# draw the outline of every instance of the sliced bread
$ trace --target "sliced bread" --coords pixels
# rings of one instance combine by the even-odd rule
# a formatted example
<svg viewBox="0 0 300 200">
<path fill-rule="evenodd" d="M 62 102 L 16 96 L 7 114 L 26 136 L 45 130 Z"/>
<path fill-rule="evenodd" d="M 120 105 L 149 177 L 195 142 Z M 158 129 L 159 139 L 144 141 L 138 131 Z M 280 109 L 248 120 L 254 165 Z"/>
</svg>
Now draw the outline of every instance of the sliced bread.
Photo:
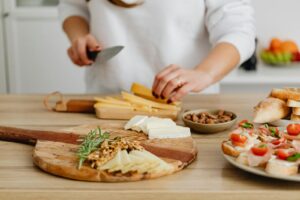
<svg viewBox="0 0 300 200">
<path fill-rule="evenodd" d="M 286 101 L 286 100 L 290 99 L 291 100 L 300 101 L 300 88 L 286 88 L 282 89 L 274 88 L 276 89 L 272 89 L 270 96 L 272 97 L 281 99 Z"/>
</svg>

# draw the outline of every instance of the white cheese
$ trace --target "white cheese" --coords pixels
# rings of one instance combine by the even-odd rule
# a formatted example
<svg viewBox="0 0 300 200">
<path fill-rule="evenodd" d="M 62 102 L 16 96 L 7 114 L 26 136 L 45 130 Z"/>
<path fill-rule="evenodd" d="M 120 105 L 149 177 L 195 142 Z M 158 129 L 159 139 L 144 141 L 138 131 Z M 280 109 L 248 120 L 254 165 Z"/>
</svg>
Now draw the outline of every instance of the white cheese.
<svg viewBox="0 0 300 200">
<path fill-rule="evenodd" d="M 174 127 L 169 127 L 159 128 L 155 128 L 149 129 L 149 134 L 148 132 L 149 139 L 153 139 L 156 138 L 160 139 L 167 138 L 179 138 L 192 136 L 191 135 L 190 129 L 186 127 L 176 126 Z"/>
<path fill-rule="evenodd" d="M 149 130 L 155 128 L 165 128 L 176 127 L 176 123 L 170 119 L 166 118 L 164 119 L 153 117 L 151 117 L 146 121 L 145 126 L 145 131 L 147 135 L 149 131 Z"/>
<path fill-rule="evenodd" d="M 147 116 L 137 115 L 135 116 L 128 121 L 124 127 L 125 130 L 130 130 L 128 129 L 134 130 L 138 132 L 142 132 L 143 131 L 141 127 L 143 125 L 144 121 L 148 119 L 148 117 Z"/>
</svg>

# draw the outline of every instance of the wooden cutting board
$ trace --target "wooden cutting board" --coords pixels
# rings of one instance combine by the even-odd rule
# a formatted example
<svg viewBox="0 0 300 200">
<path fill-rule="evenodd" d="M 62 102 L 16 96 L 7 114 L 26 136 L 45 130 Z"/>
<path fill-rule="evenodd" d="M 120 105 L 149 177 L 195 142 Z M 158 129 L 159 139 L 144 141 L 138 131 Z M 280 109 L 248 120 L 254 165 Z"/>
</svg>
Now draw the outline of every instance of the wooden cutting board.
<svg viewBox="0 0 300 200">
<path fill-rule="evenodd" d="M 146 179 L 151 179 L 156 178 L 174 173 L 183 169 L 195 159 L 197 154 L 196 146 L 194 141 L 191 137 L 176 139 L 158 139 L 148 140 L 146 134 L 123 130 L 124 123 L 118 122 L 107 124 L 103 123 L 101 124 L 85 125 L 72 128 L 66 129 L 59 133 L 60 134 L 66 133 L 66 137 L 60 138 L 56 137 L 54 142 L 52 136 L 45 138 L 41 138 L 44 140 L 37 140 L 33 155 L 33 160 L 34 164 L 46 172 L 59 176 L 72 179 L 86 181 L 111 182 L 119 182 L 136 181 Z M 79 170 L 77 166 L 78 161 L 76 156 L 76 152 L 79 145 L 74 143 L 74 138 L 77 138 L 76 135 L 86 135 L 91 130 L 97 127 L 100 127 L 104 130 L 110 132 L 111 137 L 121 136 L 131 140 L 136 140 L 140 141 L 143 147 L 147 150 L 158 156 L 173 166 L 174 170 L 168 173 L 152 174 L 141 174 L 123 175 L 119 173 L 115 173 L 113 174 L 91 168 L 87 163 Z M 1 137 L 1 128 L 0 130 L 0 139 Z M 58 141 L 62 139 L 62 143 Z"/>
<path fill-rule="evenodd" d="M 141 115 L 154 116 L 164 118 L 170 118 L 174 120 L 176 120 L 178 116 L 179 112 L 180 111 L 168 110 L 160 110 L 156 112 L 152 112 L 138 111 L 128 109 L 112 108 L 101 107 L 97 107 L 96 109 L 95 107 L 96 116 L 101 119 L 113 119 L 128 120 L 137 115 Z"/>
</svg>

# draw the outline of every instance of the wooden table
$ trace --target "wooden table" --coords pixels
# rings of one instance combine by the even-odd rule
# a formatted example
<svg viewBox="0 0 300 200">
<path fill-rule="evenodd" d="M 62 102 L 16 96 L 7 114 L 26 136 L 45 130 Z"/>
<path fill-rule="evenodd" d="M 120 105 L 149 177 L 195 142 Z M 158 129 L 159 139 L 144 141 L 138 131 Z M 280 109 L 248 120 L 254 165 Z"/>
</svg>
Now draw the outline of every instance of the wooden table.
<svg viewBox="0 0 300 200">
<path fill-rule="evenodd" d="M 126 183 L 103 183 L 83 182 L 65 179 L 45 173 L 32 164 L 31 156 L 33 147 L 26 145 L 0 141 L 0 199 L 57 199 L 71 199 L 75 200 L 90 199 L 157 199 L 161 200 L 166 199 L 208 199 L 212 200 L 217 199 L 235 199 L 239 200 L 246 199 L 283 199 L 287 200 L 300 199 L 300 183 L 290 182 L 266 178 L 247 173 L 235 168 L 225 161 L 221 154 L 220 143 L 227 136 L 227 132 L 208 135 L 193 135 L 197 143 L 199 152 L 197 160 L 184 170 L 176 174 L 154 180 Z M 76 114 L 56 113 L 45 110 L 42 104 L 42 95 L 5 95 L 0 97 L 0 125 L 14 126 L 37 129 L 59 129 L 89 123 L 100 121 L 92 115 L 86 114 Z M 240 119 L 251 118 L 253 107 L 264 95 L 250 95 L 223 95 L 189 96 L 184 101 L 184 109 L 203 108 L 221 108 L 230 110 L 237 113 Z"/>
</svg>

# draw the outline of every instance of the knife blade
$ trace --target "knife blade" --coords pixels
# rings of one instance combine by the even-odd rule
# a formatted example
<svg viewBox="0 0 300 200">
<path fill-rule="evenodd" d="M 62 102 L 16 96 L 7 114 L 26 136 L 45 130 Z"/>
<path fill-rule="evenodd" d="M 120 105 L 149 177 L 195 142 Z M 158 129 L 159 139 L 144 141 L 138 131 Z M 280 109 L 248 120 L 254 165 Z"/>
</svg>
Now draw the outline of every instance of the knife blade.
<svg viewBox="0 0 300 200">
<path fill-rule="evenodd" d="M 124 47 L 125 46 L 114 46 L 112 47 L 106 48 L 100 51 L 87 51 L 87 55 L 90 60 L 95 61 L 98 56 L 99 62 L 101 64 L 106 62 L 118 54 Z"/>
</svg>

